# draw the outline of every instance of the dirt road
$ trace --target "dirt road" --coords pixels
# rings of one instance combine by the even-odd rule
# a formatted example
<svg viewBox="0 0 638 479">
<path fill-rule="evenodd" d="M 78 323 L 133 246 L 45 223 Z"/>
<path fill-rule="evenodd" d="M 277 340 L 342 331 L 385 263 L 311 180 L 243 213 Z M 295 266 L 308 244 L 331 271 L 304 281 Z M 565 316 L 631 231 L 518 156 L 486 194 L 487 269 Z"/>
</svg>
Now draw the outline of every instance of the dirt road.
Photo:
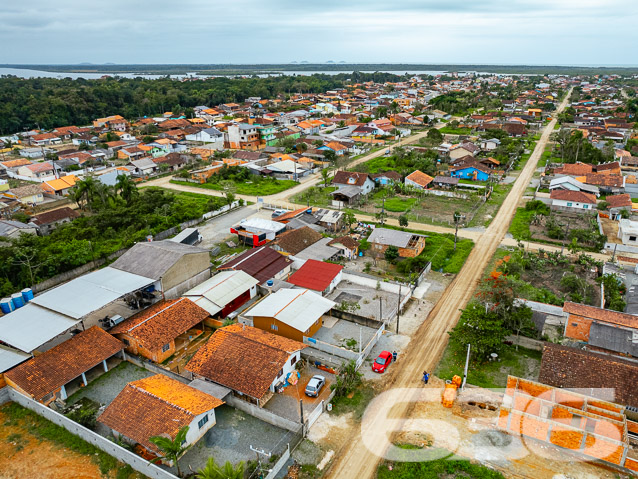
<svg viewBox="0 0 638 479">
<path fill-rule="evenodd" d="M 556 120 L 552 120 L 545 129 L 533 153 L 502 206 L 486 232 L 480 237 L 459 274 L 448 288 L 412 339 L 408 347 L 396 367 L 389 370 L 391 376 L 387 383 L 387 389 L 400 388 L 411 388 L 420 389 L 420 374 L 423 369 L 432 371 L 445 349 L 448 339 L 448 332 L 456 323 L 460 316 L 460 311 L 472 298 L 476 283 L 505 235 L 517 206 L 525 191 L 532 177 L 542 153 L 553 130 Z M 375 478 L 378 464 L 384 451 L 371 452 L 363 443 L 360 432 L 358 431 L 347 445 L 337 456 L 337 460 L 330 469 L 326 477 L 335 479 L 352 478 Z M 365 441 L 369 444 L 385 444 L 388 431 L 373 427 L 366 429 L 368 434 Z M 406 402 L 396 404 L 391 411 L 394 418 L 408 418 L 411 408 L 409 402 L 411 394 L 405 393 Z M 556 112 L 560 113 L 565 107 L 571 93 L 571 89 Z"/>
</svg>

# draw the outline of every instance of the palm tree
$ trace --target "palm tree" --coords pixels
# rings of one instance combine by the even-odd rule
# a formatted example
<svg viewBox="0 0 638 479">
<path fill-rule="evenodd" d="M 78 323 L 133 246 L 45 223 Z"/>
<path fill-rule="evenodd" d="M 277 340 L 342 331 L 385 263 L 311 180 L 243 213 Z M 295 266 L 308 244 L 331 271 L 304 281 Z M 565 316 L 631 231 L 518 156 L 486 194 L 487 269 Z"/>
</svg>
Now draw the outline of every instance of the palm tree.
<svg viewBox="0 0 638 479">
<path fill-rule="evenodd" d="M 92 209 L 91 205 L 94 199 L 98 187 L 98 183 L 93 177 L 89 176 L 83 180 L 78 180 L 71 191 L 71 195 L 73 199 L 78 205 L 80 207 L 82 207 L 81 202 L 84 201 L 86 207 L 87 205 L 90 211 Z"/>
<path fill-rule="evenodd" d="M 174 439 L 169 439 L 171 438 L 164 435 L 152 437 L 148 440 L 158 447 L 162 454 L 162 457 L 175 464 L 177 471 L 177 475 L 181 477 L 181 473 L 178 460 L 190 447 L 190 445 L 184 446 L 189 426 L 185 426 L 179 430 Z M 159 457 L 156 461 L 160 459 Z"/>
<path fill-rule="evenodd" d="M 228 460 L 225 464 L 223 468 L 217 464 L 214 458 L 210 457 L 207 462 L 205 467 L 199 470 L 195 477 L 198 479 L 242 479 L 244 476 L 244 461 L 240 462 L 235 468 Z"/>
<path fill-rule="evenodd" d="M 115 187 L 117 191 L 119 191 L 120 196 L 125 200 L 127 204 L 130 204 L 131 200 L 136 197 L 139 193 L 135 184 L 128 175 L 121 174 L 117 176 L 116 181 Z"/>
</svg>

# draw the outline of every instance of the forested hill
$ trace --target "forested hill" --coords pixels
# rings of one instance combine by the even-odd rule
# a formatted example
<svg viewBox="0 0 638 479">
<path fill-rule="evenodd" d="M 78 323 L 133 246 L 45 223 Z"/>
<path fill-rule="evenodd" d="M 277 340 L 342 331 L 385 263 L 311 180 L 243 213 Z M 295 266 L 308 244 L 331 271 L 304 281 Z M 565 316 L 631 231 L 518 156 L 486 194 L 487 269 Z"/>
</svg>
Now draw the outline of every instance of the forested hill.
<svg viewBox="0 0 638 479">
<path fill-rule="evenodd" d="M 166 111 L 179 111 L 199 105 L 213 106 L 221 103 L 240 102 L 251 96 L 274 98 L 281 93 L 318 93 L 344 86 L 348 78 L 355 82 L 366 81 L 399 81 L 402 77 L 386 73 L 363 74 L 357 72 L 337 75 L 288 76 L 259 78 L 217 78 L 202 80 L 180 81 L 167 78 L 153 80 L 140 78 L 131 79 L 119 78 L 109 78 L 94 80 L 49 79 L 45 78 L 23 79 L 10 76 L 0 77 L 0 136 L 33 128 L 48 129 L 64 126 L 88 124 L 95 118 L 118 114 L 130 119 L 157 114 Z"/>
</svg>

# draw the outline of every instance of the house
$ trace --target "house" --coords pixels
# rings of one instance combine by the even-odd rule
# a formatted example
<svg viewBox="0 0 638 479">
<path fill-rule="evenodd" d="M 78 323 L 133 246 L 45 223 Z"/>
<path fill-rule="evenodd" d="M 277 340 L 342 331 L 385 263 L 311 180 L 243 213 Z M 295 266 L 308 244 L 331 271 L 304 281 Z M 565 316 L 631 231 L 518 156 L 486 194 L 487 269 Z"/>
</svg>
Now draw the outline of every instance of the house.
<svg viewBox="0 0 638 479">
<path fill-rule="evenodd" d="M 188 346 L 192 340 L 198 337 L 203 333 L 205 320 L 210 316 L 207 311 L 186 297 L 173 300 L 163 300 L 136 314 L 110 329 L 109 333 L 121 340 L 126 346 L 125 351 L 130 354 L 143 357 L 156 363 L 161 363 L 178 351 Z"/>
<path fill-rule="evenodd" d="M 332 184 L 338 186 L 358 186 L 361 190 L 361 194 L 366 195 L 370 193 L 375 188 L 375 182 L 368 174 L 364 173 L 352 172 L 340 170 L 336 172 L 332 180 Z"/>
<path fill-rule="evenodd" d="M 37 226 L 33 224 L 26 224 L 18 221 L 10 220 L 0 219 L 0 238 L 18 238 L 22 234 L 37 234 L 38 230 Z"/>
<path fill-rule="evenodd" d="M 449 170 L 451 176 L 463 179 L 469 179 L 475 181 L 487 181 L 490 176 L 490 170 L 476 161 L 469 161 L 459 165 L 451 167 Z"/>
<path fill-rule="evenodd" d="M 638 336 L 638 316 L 570 302 L 564 302 L 563 311 L 568 315 L 564 334 L 566 338 L 586 342 L 591 346 L 620 354 L 638 357 L 638 341 L 633 338 Z"/>
<path fill-rule="evenodd" d="M 256 125 L 247 124 L 243 123 L 238 125 L 229 125 L 227 129 L 228 144 L 227 147 L 231 149 L 236 149 L 257 150 L 260 146 L 260 136 Z"/>
<path fill-rule="evenodd" d="M 459 178 L 457 177 L 435 176 L 432 183 L 434 187 L 448 189 L 457 187 L 459 183 Z"/>
<path fill-rule="evenodd" d="M 318 209 L 313 211 L 313 215 L 319 220 L 317 224 L 323 227 L 327 230 L 333 232 L 340 231 L 343 227 L 343 211 L 338 211 L 326 209 Z"/>
<path fill-rule="evenodd" d="M 300 288 L 305 288 L 319 293 L 323 296 L 328 296 L 342 280 L 342 274 L 343 266 L 338 264 L 324 262 L 312 259 L 308 259 L 299 269 L 288 278 L 287 282 L 292 284 Z"/>
<path fill-rule="evenodd" d="M 556 189 L 560 189 L 574 191 L 578 191 L 594 195 L 598 197 L 600 193 L 599 189 L 596 186 L 588 185 L 579 181 L 574 179 L 575 178 L 564 176 L 566 177 L 561 177 L 552 179 L 549 186 L 550 192 Z"/>
<path fill-rule="evenodd" d="M 36 163 L 20 167 L 17 171 L 18 175 L 35 180 L 41 180 L 47 178 L 54 177 L 54 169 L 52 164 L 48 162 L 44 162 L 40 163 Z"/>
<path fill-rule="evenodd" d="M 559 189 L 555 189 L 550 191 L 550 198 L 552 201 L 551 208 L 555 210 L 573 211 L 574 210 L 595 210 L 597 202 L 595 195 L 579 191 L 575 191 Z"/>
<path fill-rule="evenodd" d="M 335 303 L 307 289 L 298 289 L 282 289 L 268 295 L 247 310 L 242 313 L 240 320 L 258 329 L 296 341 L 303 342 L 304 337 L 312 337 L 322 327 L 324 315 L 328 313 L 335 305 Z"/>
<path fill-rule="evenodd" d="M 42 203 L 44 201 L 43 190 L 39 185 L 31 184 L 24 186 L 10 189 L 2 193 L 7 198 L 18 200 L 17 201 L 24 205 L 34 205 Z"/>
<path fill-rule="evenodd" d="M 606 196 L 605 201 L 607 204 L 607 209 L 612 217 L 617 218 L 624 209 L 627 213 L 631 213 L 633 206 L 630 195 L 626 193 L 624 194 Z"/>
<path fill-rule="evenodd" d="M 81 215 L 78 212 L 68 207 L 65 207 L 49 211 L 32 216 L 29 223 L 37 227 L 42 235 L 47 235 L 60 224 L 68 223 Z"/>
<path fill-rule="evenodd" d="M 431 184 L 434 178 L 424 173 L 419 170 L 416 170 L 405 178 L 405 186 L 408 186 L 423 190 L 428 188 Z"/>
<path fill-rule="evenodd" d="M 46 193 L 63 196 L 68 196 L 71 188 L 73 188 L 78 180 L 78 178 L 74 175 L 66 175 L 68 176 L 63 176 L 57 179 L 42 182 L 41 186 L 42 190 Z"/>
<path fill-rule="evenodd" d="M 617 194 L 624 193 L 624 177 L 620 175 L 616 175 L 599 173 L 591 173 L 581 177 L 575 178 L 578 180 L 589 185 L 597 186 L 601 193 L 609 195 L 610 194 Z"/>
<path fill-rule="evenodd" d="M 351 185 L 353 186 L 342 186 L 337 190 L 330 193 L 332 197 L 331 206 L 339 208 L 344 208 L 354 204 L 358 204 L 362 194 L 362 189 L 358 186 Z"/>
<path fill-rule="evenodd" d="M 500 140 L 494 138 L 492 139 L 481 140 L 480 146 L 481 150 L 486 151 L 491 151 L 497 149 L 501 144 Z"/>
<path fill-rule="evenodd" d="M 260 282 L 241 270 L 225 270 L 219 272 L 204 282 L 184 293 L 184 297 L 189 299 L 195 304 L 202 308 L 212 317 L 219 317 L 224 318 L 236 310 L 255 297 L 257 293 L 257 286 Z"/>
<path fill-rule="evenodd" d="M 383 186 L 398 183 L 400 183 L 402 178 L 398 172 L 394 171 L 386 171 L 388 172 L 378 173 L 372 176 L 375 183 Z"/>
<path fill-rule="evenodd" d="M 638 222 L 627 219 L 620 219 L 618 226 L 618 230 L 617 237 L 621 240 L 624 245 L 638 246 Z"/>
<path fill-rule="evenodd" d="M 280 234 L 269 246 L 285 255 L 295 255 L 299 253 L 309 246 L 324 238 L 320 233 L 307 226 L 300 228 L 286 231 Z"/>
<path fill-rule="evenodd" d="M 4 378 L 4 373 L 11 369 L 28 360 L 32 357 L 31 355 L 4 345 L 0 345 L 0 387 L 6 386 L 6 382 Z"/>
<path fill-rule="evenodd" d="M 368 241 L 371 245 L 372 252 L 382 255 L 389 246 L 394 246 L 398 249 L 400 257 L 415 257 L 419 255 L 425 247 L 426 236 L 395 230 L 376 227 L 368 237 Z"/>
<path fill-rule="evenodd" d="M 342 236 L 329 241 L 327 245 L 336 248 L 340 250 L 340 256 L 347 259 L 352 259 L 357 257 L 358 253 L 359 243 L 350 236 Z"/>
<path fill-rule="evenodd" d="M 137 243 L 113 263 L 110 267 L 152 279 L 160 284 L 160 288 L 165 299 L 171 299 L 176 298 L 186 291 L 210 277 L 210 258 L 208 250 L 168 240 L 160 241 L 145 242 Z"/>
<path fill-rule="evenodd" d="M 219 143 L 222 148 L 223 144 L 224 137 L 223 133 L 216 128 L 212 127 L 205 129 L 201 130 L 197 133 L 186 135 L 185 140 L 190 141 L 205 143 Z"/>
<path fill-rule="evenodd" d="M 480 152 L 480 148 L 472 143 L 470 142 L 464 142 L 452 146 L 449 150 L 449 157 L 452 159 L 457 159 L 467 155 L 474 156 Z"/>
<path fill-rule="evenodd" d="M 287 278 L 291 270 L 292 261 L 269 246 L 262 246 L 244 252 L 230 261 L 218 267 L 219 271 L 230 270 L 236 270 L 243 271 L 254 278 L 258 280 L 260 284 L 264 284 L 268 279 L 283 279 Z"/>
<path fill-rule="evenodd" d="M 294 262 L 293 268 L 298 269 L 303 265 L 306 260 L 312 259 L 322 261 L 329 261 L 336 260 L 340 253 L 340 249 L 328 245 L 331 241 L 331 237 L 324 237 L 318 241 L 291 257 Z"/>
<path fill-rule="evenodd" d="M 207 342 L 201 347 L 187 364 L 186 369 L 192 372 L 195 378 L 213 382 L 231 389 L 234 395 L 262 408 L 274 394 L 277 387 L 284 384 L 295 369 L 295 364 L 300 360 L 300 352 L 308 346 L 302 343 L 252 327 L 240 323 L 216 330 Z"/>
<path fill-rule="evenodd" d="M 114 436 L 132 444 L 139 444 L 153 454 L 162 453 L 149 439 L 156 436 L 169 437 L 172 441 L 181 429 L 189 427 L 183 447 L 193 446 L 208 431 L 216 424 L 215 409 L 223 404 L 221 400 L 163 374 L 156 375 L 127 383 L 125 387 L 105 409 L 97 420 L 112 430 Z"/>
<path fill-rule="evenodd" d="M 566 163 L 561 168 L 557 168 L 554 170 L 554 174 L 558 175 L 579 176 L 583 176 L 593 172 L 593 166 L 590 164 L 586 164 L 581 162 L 577 162 L 572 164 Z"/>
<path fill-rule="evenodd" d="M 568 347 L 550 343 L 545 343 L 543 351 L 539 381 L 552 386 L 568 389 L 585 390 L 594 395 L 602 393 L 601 399 L 611 399 L 620 404 L 634 407 L 638 407 L 638 390 L 635 386 L 635 379 L 638 375 L 638 363 L 607 354 Z M 605 395 L 611 392 L 615 395 L 612 399 Z"/>
<path fill-rule="evenodd" d="M 121 352 L 124 348 L 124 344 L 97 326 L 94 326 L 77 334 L 70 339 L 36 356 L 5 373 L 5 379 L 8 385 L 29 397 L 44 404 L 48 404 L 58 398 L 64 400 L 68 398 L 66 387 L 73 386 L 79 387 L 79 379 L 86 387 L 87 383 L 86 373 L 96 368 L 108 372 L 107 360 Z"/>
<path fill-rule="evenodd" d="M 500 166 L 500 162 L 492 157 L 487 157 L 489 158 L 484 158 L 479 160 L 479 163 L 489 169 L 493 169 L 498 167 Z"/>
<path fill-rule="evenodd" d="M 131 160 L 128 166 L 132 167 L 132 175 L 143 177 L 151 175 L 159 170 L 159 165 L 154 162 L 151 158 L 146 157 L 135 160 Z"/>
<path fill-rule="evenodd" d="M 278 222 L 260 218 L 249 218 L 243 220 L 237 225 L 230 228 L 230 232 L 238 235 L 238 240 L 243 243 L 255 247 L 262 246 L 268 242 L 275 240 L 276 237 L 286 229 L 286 225 Z"/>
</svg>

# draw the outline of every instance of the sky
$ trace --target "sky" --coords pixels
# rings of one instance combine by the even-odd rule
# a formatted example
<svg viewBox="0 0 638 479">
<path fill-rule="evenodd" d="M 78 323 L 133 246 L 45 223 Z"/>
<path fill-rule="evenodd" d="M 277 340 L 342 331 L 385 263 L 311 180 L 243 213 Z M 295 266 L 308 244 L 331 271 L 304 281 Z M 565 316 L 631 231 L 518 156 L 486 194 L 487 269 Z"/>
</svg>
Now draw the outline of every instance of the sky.
<svg viewBox="0 0 638 479">
<path fill-rule="evenodd" d="M 629 65 L 638 63 L 634 54 L 638 49 L 638 0 L 238 0 L 113 0 L 97 2 L 82 0 L 23 0 L 17 1 L 3 0 L 0 17 L 0 63 L 19 64 L 74 64 L 78 63 L 159 64 L 173 63 L 224 64 L 312 62 L 387 63 L 573 65 Z"/>
</svg>

